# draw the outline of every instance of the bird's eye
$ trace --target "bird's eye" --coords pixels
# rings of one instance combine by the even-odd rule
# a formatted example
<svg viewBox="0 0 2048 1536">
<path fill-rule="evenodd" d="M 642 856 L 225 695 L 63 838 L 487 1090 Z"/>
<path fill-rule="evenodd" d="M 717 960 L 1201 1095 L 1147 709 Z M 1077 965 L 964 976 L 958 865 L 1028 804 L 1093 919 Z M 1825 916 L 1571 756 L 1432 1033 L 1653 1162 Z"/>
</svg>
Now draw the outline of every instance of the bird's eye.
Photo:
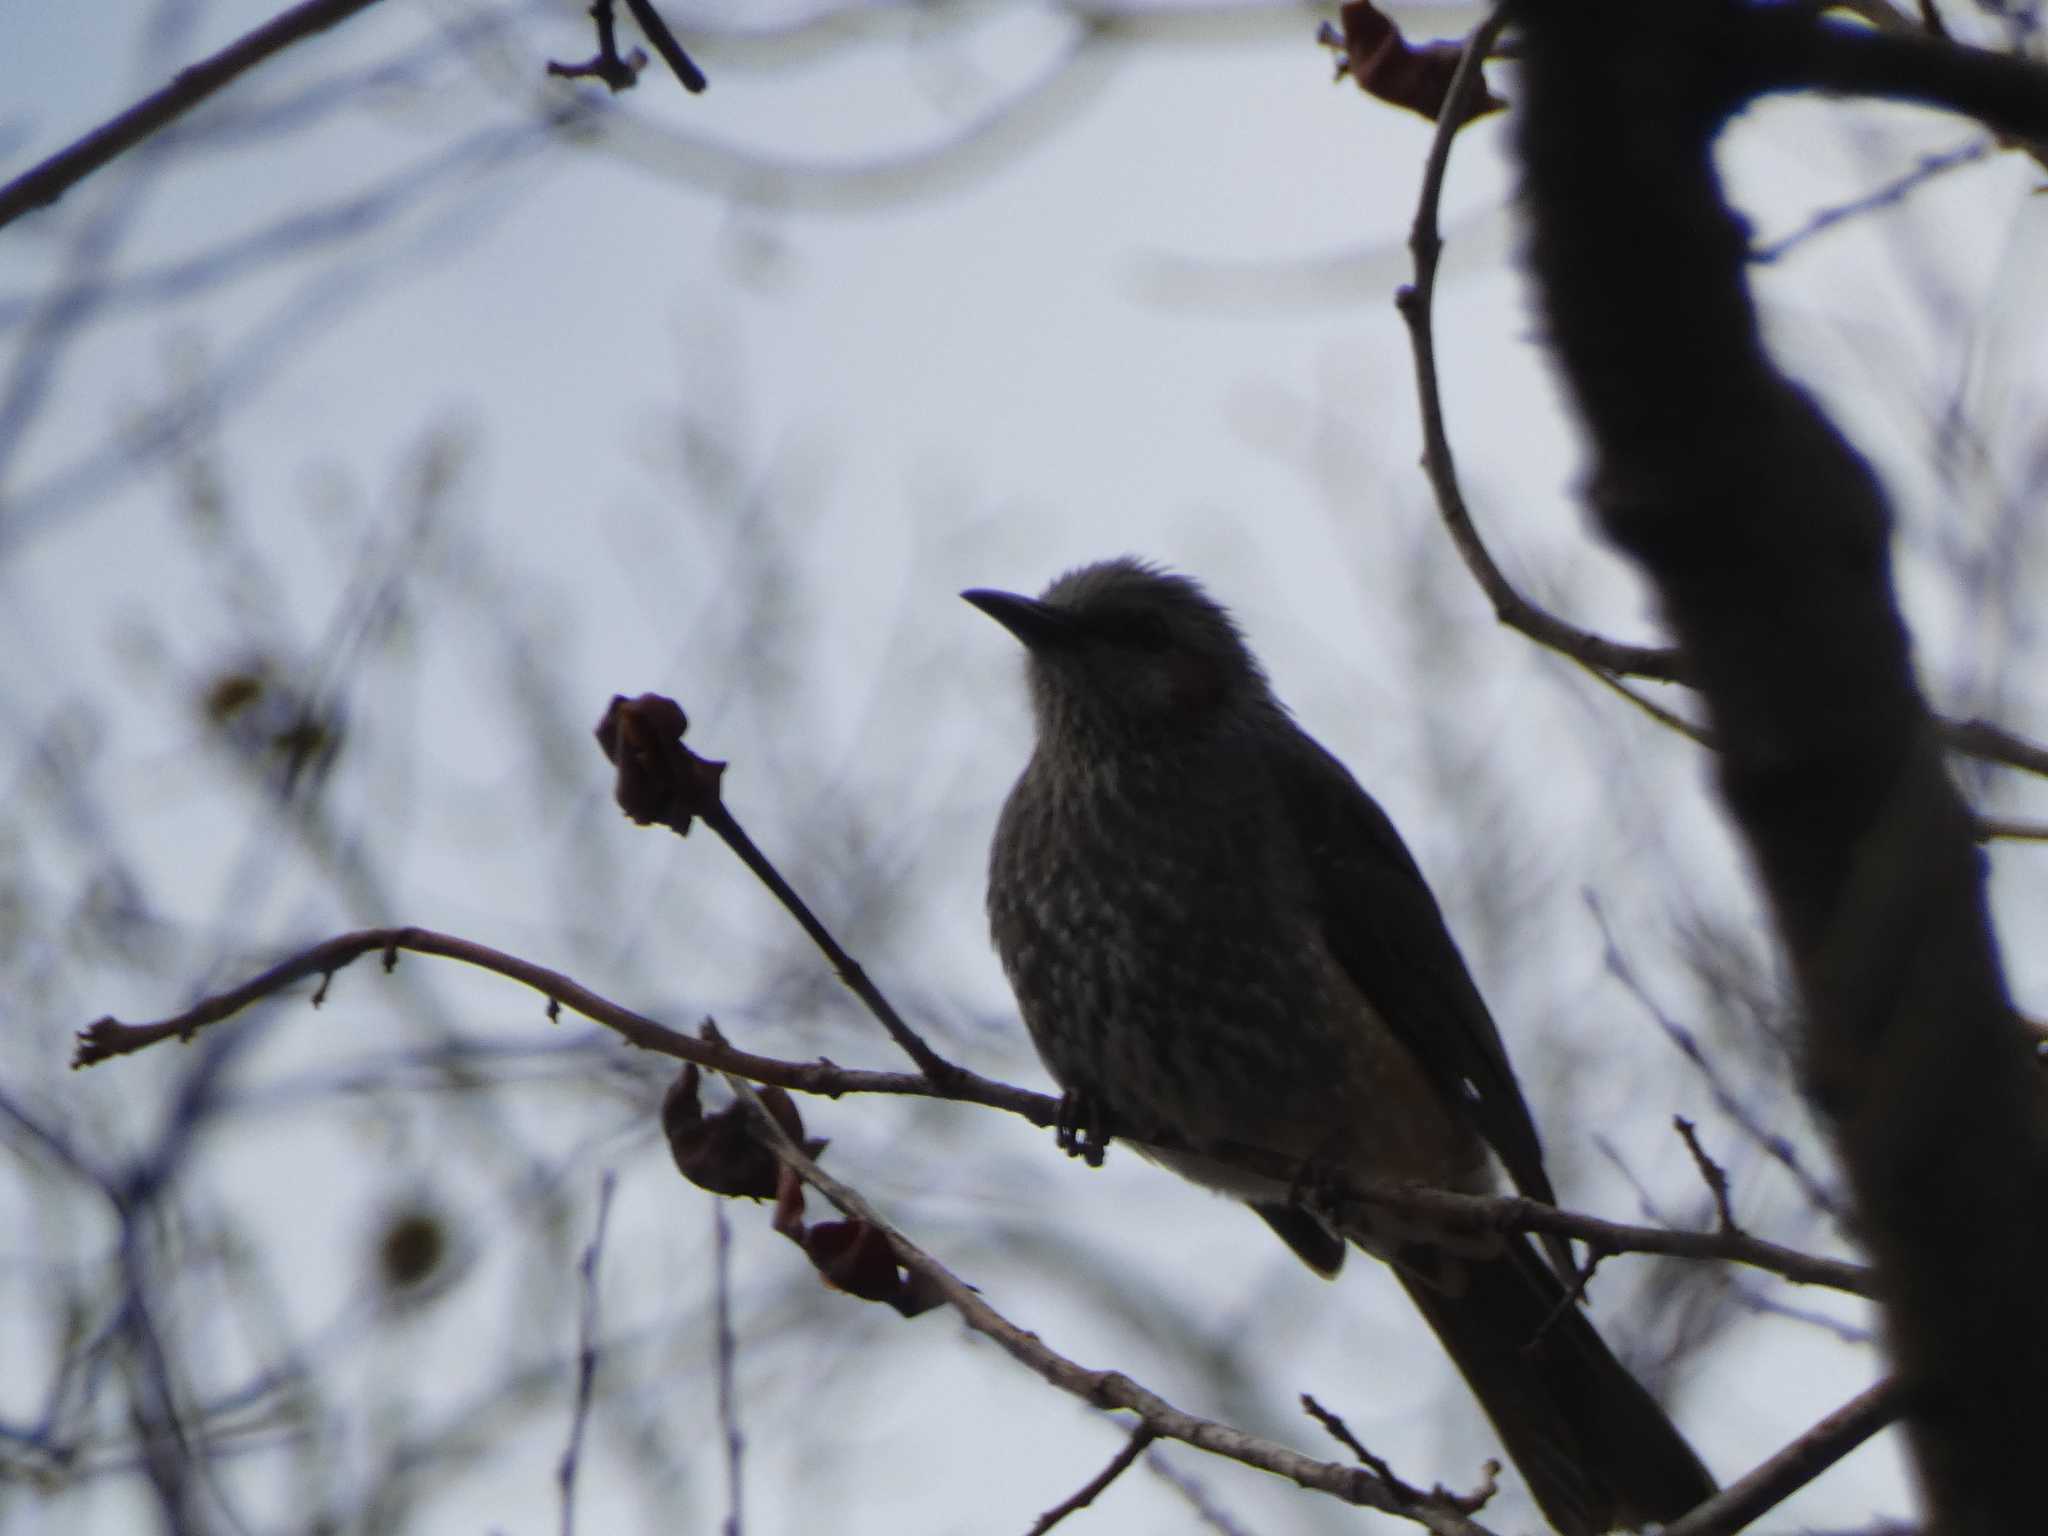
<svg viewBox="0 0 2048 1536">
<path fill-rule="evenodd" d="M 1105 614 L 1098 625 L 1098 632 L 1102 639 L 1115 646 L 1146 652 L 1158 652 L 1167 649 L 1171 643 L 1171 633 L 1165 618 L 1156 612 L 1138 610 Z"/>
</svg>

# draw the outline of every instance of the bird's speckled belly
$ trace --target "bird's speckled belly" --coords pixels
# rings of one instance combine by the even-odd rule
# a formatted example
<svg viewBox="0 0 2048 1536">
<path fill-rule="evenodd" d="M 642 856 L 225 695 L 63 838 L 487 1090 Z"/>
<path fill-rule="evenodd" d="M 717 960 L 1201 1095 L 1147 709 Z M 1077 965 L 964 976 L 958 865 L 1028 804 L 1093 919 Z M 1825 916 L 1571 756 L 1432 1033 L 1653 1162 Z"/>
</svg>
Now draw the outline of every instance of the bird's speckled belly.
<svg viewBox="0 0 2048 1536">
<path fill-rule="evenodd" d="M 1173 1140 L 1193 1149 L 1255 1147 L 1311 1165 L 1381 1179 L 1408 1179 L 1472 1189 L 1487 1186 L 1487 1159 L 1477 1135 L 1453 1116 L 1419 1066 L 1342 973 L 1306 914 L 1277 912 L 1242 897 L 1254 885 L 1217 866 L 1218 843 L 1201 850 L 1209 857 L 1133 861 L 1088 857 L 1087 841 L 1071 836 L 1055 844 L 1082 854 L 1039 867 L 1029 885 L 997 884 L 1020 897 L 993 911 L 1013 989 L 1032 1001 L 1025 1018 L 1044 1061 L 1062 1086 L 1085 1095 L 1132 1138 Z M 1219 1157 L 1163 1153 L 1160 1159 L 1190 1178 L 1252 1198 L 1285 1198 L 1286 1188 L 1233 1170 Z"/>
</svg>

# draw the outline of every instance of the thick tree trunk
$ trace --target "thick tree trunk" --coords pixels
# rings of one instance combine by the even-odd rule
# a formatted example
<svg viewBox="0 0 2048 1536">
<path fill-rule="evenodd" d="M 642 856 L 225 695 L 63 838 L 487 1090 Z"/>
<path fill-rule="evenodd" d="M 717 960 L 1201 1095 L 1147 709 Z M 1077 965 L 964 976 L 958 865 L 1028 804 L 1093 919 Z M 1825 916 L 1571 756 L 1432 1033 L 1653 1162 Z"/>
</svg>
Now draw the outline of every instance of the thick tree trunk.
<svg viewBox="0 0 2048 1536">
<path fill-rule="evenodd" d="M 1808 1089 L 1828 1115 L 1883 1285 L 1887 1340 L 1907 1389 L 1913 1450 L 1936 1527 L 1957 1536 L 2041 1528 L 2038 1461 L 2048 1437 L 2048 1142 L 2039 1069 L 2007 1001 L 1968 812 L 1948 777 L 1935 725 L 1918 691 L 1888 563 L 1889 508 L 1869 468 L 1820 411 L 1764 354 L 1745 280 L 1746 231 L 1725 205 L 1709 154 L 1713 137 L 1748 94 L 1798 78 L 1784 21 L 1723 0 L 1528 0 L 1517 9 L 1527 52 L 1520 101 L 1533 268 L 1555 349 L 1595 450 L 1590 501 L 1604 529 L 1651 577 L 1713 719 L 1721 790 L 1754 858 L 1803 992 Z"/>
</svg>

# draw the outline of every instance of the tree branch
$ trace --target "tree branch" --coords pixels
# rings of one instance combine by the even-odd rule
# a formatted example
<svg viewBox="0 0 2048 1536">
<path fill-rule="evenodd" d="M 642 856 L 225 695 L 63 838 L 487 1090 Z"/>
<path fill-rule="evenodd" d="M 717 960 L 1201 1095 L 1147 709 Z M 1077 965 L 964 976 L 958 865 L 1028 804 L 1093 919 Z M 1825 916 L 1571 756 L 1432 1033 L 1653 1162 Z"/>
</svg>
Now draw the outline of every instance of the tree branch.
<svg viewBox="0 0 2048 1536">
<path fill-rule="evenodd" d="M 1505 6 L 1492 12 L 1472 34 L 1459 61 L 1431 144 L 1409 242 L 1415 266 L 1415 280 L 1396 294 L 1396 306 L 1408 328 L 1414 360 L 1424 443 L 1423 463 L 1447 531 L 1466 566 L 1492 604 L 1498 621 L 1604 677 L 1634 675 L 1676 682 L 1684 676 L 1680 657 L 1672 649 L 1623 644 L 1570 624 L 1526 599 L 1501 571 L 1478 532 L 1463 497 L 1445 423 L 1434 350 L 1433 299 L 1442 246 L 1437 217 L 1452 141 L 1469 115 L 1469 106 L 1483 85 L 1479 66 L 1506 24 Z"/>
<path fill-rule="evenodd" d="M 598 1339 L 599 1292 L 597 1275 L 607 1233 L 609 1216 L 616 1189 L 616 1175 L 608 1169 L 602 1177 L 594 1232 L 579 1261 L 579 1311 L 577 1361 L 572 1417 L 567 1443 L 555 1469 L 560 1505 L 560 1536 L 574 1536 L 574 1516 L 576 1483 L 600 1358 Z"/>
<path fill-rule="evenodd" d="M 1492 1536 L 1464 1514 L 1434 1499 L 1413 1503 L 1365 1468 L 1314 1459 L 1275 1442 L 1184 1411 L 1120 1371 L 1090 1369 L 1056 1352 L 1037 1335 L 1007 1320 L 974 1288 L 888 1223 L 860 1194 L 825 1171 L 801 1151 L 743 1080 L 733 1080 L 734 1089 L 752 1110 L 757 1132 L 784 1166 L 850 1218 L 863 1223 L 885 1238 L 899 1263 L 937 1291 L 968 1325 L 1051 1385 L 1095 1407 L 1130 1411 L 1158 1438 L 1170 1439 L 1275 1475 L 1349 1503 L 1409 1519 L 1440 1536 Z"/>
<path fill-rule="evenodd" d="M 1909 1406 L 1909 1436 L 1936 1525 L 1954 1536 L 2022 1529 L 2038 1517 L 2037 1448 L 2048 1436 L 2048 1225 L 2019 1216 L 2048 1206 L 2048 1126 L 2039 1074 L 2003 983 L 1970 815 L 1947 775 L 1942 730 L 1918 692 L 1890 574 L 1890 510 L 1870 468 L 1765 352 L 1746 283 L 1748 236 L 1724 203 L 1710 149 L 1726 119 L 1757 91 L 1813 85 L 1964 103 L 2007 132 L 2048 131 L 2048 74 L 2019 62 L 1832 27 L 1788 7 L 1715 0 L 1524 0 L 1521 150 L 1533 223 L 1531 258 L 1553 343 L 1595 451 L 1592 505 L 1609 537 L 1650 576 L 1710 716 L 1722 795 L 1760 873 L 1802 997 L 1806 1089 L 1826 1115 L 1853 1190 L 1858 1230 L 1876 1258 L 1889 1347 Z"/>
<path fill-rule="evenodd" d="M 1746 58 L 1747 77 L 1732 82 L 1745 96 L 1771 91 L 1816 90 L 1905 101 L 1946 109 L 1969 117 L 2000 134 L 2037 143 L 2048 139 L 2048 71 L 2036 62 L 1906 30 L 1869 28 L 1818 19 L 1798 6 L 1744 5 L 1727 35 Z"/>
<path fill-rule="evenodd" d="M 683 1034 L 594 993 L 560 973 L 477 943 L 424 929 L 363 929 L 316 944 L 235 988 L 201 1000 L 184 1012 L 161 1021 L 133 1025 L 102 1017 L 79 1035 L 72 1066 L 79 1069 L 173 1039 L 189 1042 L 198 1031 L 310 977 L 321 977 L 313 1002 L 321 1002 L 331 976 L 365 954 L 380 953 L 388 972 L 402 950 L 453 959 L 519 982 L 548 998 L 550 1016 L 564 1007 L 611 1030 L 636 1047 L 761 1084 L 833 1098 L 854 1093 L 923 1097 L 1004 1110 L 1045 1129 L 1058 1122 L 1059 1100 L 958 1069 L 943 1087 L 923 1075 L 857 1070 L 826 1061 L 794 1062 L 751 1054 L 720 1041 Z M 1477 1233 L 1548 1233 L 1573 1238 L 1604 1254 L 1641 1253 L 1740 1263 L 1787 1279 L 1868 1296 L 1871 1278 L 1861 1266 L 1795 1251 L 1739 1232 L 1696 1232 L 1626 1225 L 1558 1209 L 1518 1196 L 1477 1196 L 1412 1186 L 1343 1180 L 1316 1184 L 1316 1197 L 1335 1206 L 1352 1200 L 1415 1213 Z M 1295 1159 L 1253 1148 L 1231 1148 L 1228 1155 L 1251 1171 L 1292 1185 L 1305 1173 Z"/>
<path fill-rule="evenodd" d="M 1437 218 L 1452 142 L 1469 117 L 1467 105 L 1483 85 L 1478 66 L 1497 41 L 1508 7 L 1503 5 L 1476 28 L 1461 57 L 1429 151 L 1409 240 L 1416 276 L 1396 294 L 1396 306 L 1410 334 L 1423 438 L 1423 464 L 1442 520 L 1456 550 L 1503 625 L 1579 664 L 1659 722 L 1707 748 L 1715 746 L 1710 732 L 1625 686 L 1624 677 L 1670 682 L 1690 682 L 1687 660 L 1679 648 L 1623 643 L 1573 624 L 1525 597 L 1495 562 L 1462 494 L 1446 424 L 1434 348 L 1433 299 L 1443 246 Z M 1986 761 L 2048 777 L 2048 750 L 1988 721 L 1943 723 L 1951 748 Z M 1942 69 L 1929 56 L 1947 46 L 1907 38 L 1891 54 L 1893 94 L 1932 100 L 1948 81 L 1950 96 L 1970 95 L 1956 80 L 1978 78 Z M 2031 71 L 2036 91 L 2048 92 L 2038 68 L 1989 55 L 1997 63 L 1982 74 L 2005 82 L 2013 70 Z M 1918 94 L 1905 87 L 1918 69 L 1927 73 Z M 1826 64 L 1839 77 L 1854 74 L 1851 64 Z M 1849 29 L 1828 28 L 1830 38 Z"/>
<path fill-rule="evenodd" d="M 703 758 L 682 743 L 689 721 L 675 700 L 647 693 L 633 700 L 614 695 L 594 734 L 617 773 L 614 798 L 627 815 L 640 825 L 661 824 L 685 837 L 695 820 L 707 824 L 787 910 L 833 966 L 833 970 L 933 1084 L 943 1087 L 961 1070 L 937 1054 L 897 1011 L 744 830 L 723 802 L 720 790 L 726 763 Z"/>
<path fill-rule="evenodd" d="M 335 936 L 290 957 L 237 987 L 204 998 L 179 1014 L 157 1022 L 132 1024 L 104 1016 L 78 1035 L 72 1065 L 77 1070 L 173 1039 L 183 1041 L 306 978 L 321 978 L 312 1000 L 318 1007 L 334 974 L 368 953 L 380 954 L 386 971 L 395 968 L 400 951 L 452 959 L 514 980 L 550 999 L 550 1018 L 563 1007 L 613 1031 L 636 1047 L 765 1084 L 828 1097 L 854 1093 L 935 1097 L 1007 1110 L 1045 1128 L 1056 1123 L 1058 1100 L 987 1079 L 955 1067 L 943 1090 L 923 1075 L 846 1069 L 828 1061 L 798 1063 L 757 1055 L 681 1033 L 593 992 L 562 973 L 478 943 L 431 930 L 407 927 L 357 930 Z"/>
<path fill-rule="evenodd" d="M 33 209 L 54 203 L 80 181 L 128 151 L 284 48 L 332 27 L 374 4 L 378 0 L 304 0 L 206 59 L 179 71 L 170 83 L 0 188 L 0 228 Z"/>
</svg>

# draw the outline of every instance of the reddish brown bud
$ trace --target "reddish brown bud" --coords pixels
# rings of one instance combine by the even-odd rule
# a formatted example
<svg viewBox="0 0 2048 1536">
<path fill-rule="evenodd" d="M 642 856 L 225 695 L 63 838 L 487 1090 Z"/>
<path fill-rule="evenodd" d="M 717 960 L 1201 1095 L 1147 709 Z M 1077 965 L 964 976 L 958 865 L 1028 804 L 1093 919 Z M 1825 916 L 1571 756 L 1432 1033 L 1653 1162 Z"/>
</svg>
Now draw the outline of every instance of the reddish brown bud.
<svg viewBox="0 0 2048 1536">
<path fill-rule="evenodd" d="M 1325 25 L 1319 35 L 1322 42 L 1339 53 L 1338 75 L 1348 75 L 1368 94 L 1436 121 L 1441 117 L 1464 45 L 1448 42 L 1412 45 L 1403 38 L 1394 22 L 1367 0 L 1353 0 L 1340 8 L 1341 31 Z M 1506 103 L 1491 94 L 1482 77 L 1458 125 L 1502 109 Z"/>
</svg>

